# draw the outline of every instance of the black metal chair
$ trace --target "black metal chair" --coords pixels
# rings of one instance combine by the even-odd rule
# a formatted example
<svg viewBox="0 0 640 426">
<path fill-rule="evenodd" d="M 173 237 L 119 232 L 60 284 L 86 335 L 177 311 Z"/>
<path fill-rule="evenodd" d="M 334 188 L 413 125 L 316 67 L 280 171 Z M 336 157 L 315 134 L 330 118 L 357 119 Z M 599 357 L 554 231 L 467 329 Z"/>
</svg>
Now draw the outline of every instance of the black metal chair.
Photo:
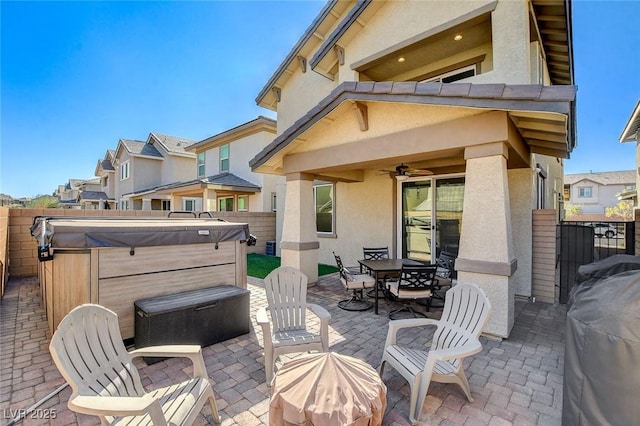
<svg viewBox="0 0 640 426">
<path fill-rule="evenodd" d="M 366 288 L 371 288 L 375 286 L 375 279 L 367 274 L 360 273 L 359 267 L 345 267 L 342 262 L 341 258 L 333 252 L 340 275 L 340 279 L 346 290 L 352 290 L 352 297 L 338 302 L 338 307 L 345 310 L 352 311 L 362 311 L 370 309 L 373 305 L 373 303 L 369 301 L 363 300 L 363 290 Z"/>
<path fill-rule="evenodd" d="M 409 300 L 426 299 L 426 312 L 429 312 L 431 302 L 434 292 L 434 287 L 436 283 L 436 265 L 425 265 L 415 266 L 403 265 L 401 272 L 397 281 L 387 281 L 387 288 L 390 293 L 400 300 Z M 394 310 L 389 313 L 389 318 L 394 319 L 401 312 L 407 312 L 414 317 L 422 316 L 426 318 L 426 314 L 415 310 L 408 302 L 402 308 Z"/>
<path fill-rule="evenodd" d="M 434 293 L 431 299 L 437 299 L 442 301 L 442 303 L 437 305 L 431 304 L 432 307 L 440 308 L 444 306 L 445 295 L 446 291 L 452 287 L 455 276 L 455 263 L 456 255 L 450 252 L 445 251 L 441 251 L 439 256 L 436 260 L 435 265 L 437 266 L 436 275 L 436 282 L 434 286 Z"/>
<path fill-rule="evenodd" d="M 364 260 L 377 260 L 390 259 L 388 247 L 363 247 L 363 256 Z M 386 297 L 388 296 L 386 287 L 384 282 L 390 277 L 387 275 L 382 278 L 378 283 L 378 290 Z M 375 297 L 374 290 L 367 292 L 368 297 Z M 361 271 L 370 274 L 370 271 L 365 268 Z"/>
</svg>

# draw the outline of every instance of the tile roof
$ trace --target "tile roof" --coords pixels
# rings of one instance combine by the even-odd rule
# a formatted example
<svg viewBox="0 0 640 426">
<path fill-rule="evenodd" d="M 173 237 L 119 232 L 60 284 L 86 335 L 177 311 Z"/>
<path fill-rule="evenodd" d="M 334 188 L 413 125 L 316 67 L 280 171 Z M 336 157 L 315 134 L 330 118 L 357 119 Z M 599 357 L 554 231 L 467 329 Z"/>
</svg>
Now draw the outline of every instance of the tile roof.
<svg viewBox="0 0 640 426">
<path fill-rule="evenodd" d="M 156 133 L 152 131 L 151 135 L 157 139 L 166 148 L 168 152 L 179 153 L 186 153 L 185 148 L 197 142 L 196 141 L 189 139 Z"/>
<path fill-rule="evenodd" d="M 115 169 L 110 160 L 102 160 L 101 163 L 100 163 L 103 170 L 114 171 L 115 171 Z"/>
<path fill-rule="evenodd" d="M 162 158 L 161 153 L 152 145 L 148 144 L 145 142 L 135 140 L 121 139 L 122 143 L 125 147 L 131 154 L 135 154 Z"/>
<path fill-rule="evenodd" d="M 80 200 L 85 201 L 92 201 L 107 200 L 112 199 L 114 198 L 109 198 L 107 194 L 105 192 L 99 191 L 82 191 L 80 194 Z"/>
<path fill-rule="evenodd" d="M 249 192 L 257 192 L 261 190 L 260 186 L 235 175 L 231 173 L 227 172 L 203 178 L 181 182 L 177 182 L 144 189 L 122 195 L 132 196 L 157 191 L 175 189 L 185 187 L 196 184 L 204 184 L 217 185 L 232 188 L 243 188 Z"/>
<path fill-rule="evenodd" d="M 425 83 L 409 82 L 343 82 L 303 116 L 276 138 L 251 160 L 249 164 L 253 168 L 257 168 L 342 103 L 347 100 L 409 103 L 479 108 L 514 111 L 529 111 L 557 113 L 571 115 L 576 95 L 576 86 L 517 85 L 493 84 L 452 83 L 429 82 Z M 569 134 L 569 152 L 573 147 L 573 130 L 570 125 Z"/>
<path fill-rule="evenodd" d="M 625 171 L 595 172 L 575 174 L 566 174 L 564 177 L 564 183 L 571 185 L 584 180 L 589 180 L 604 185 L 611 185 L 634 184 L 636 183 L 636 170 L 627 170 Z"/>
</svg>

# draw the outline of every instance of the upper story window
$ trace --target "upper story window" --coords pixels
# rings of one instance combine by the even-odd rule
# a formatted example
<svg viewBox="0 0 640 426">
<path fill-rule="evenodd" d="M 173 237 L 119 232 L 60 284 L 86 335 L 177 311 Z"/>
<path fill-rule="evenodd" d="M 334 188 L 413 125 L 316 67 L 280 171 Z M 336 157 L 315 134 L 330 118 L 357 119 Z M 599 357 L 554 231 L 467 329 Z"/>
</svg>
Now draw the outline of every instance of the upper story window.
<svg viewBox="0 0 640 426">
<path fill-rule="evenodd" d="M 588 198 L 592 197 L 592 187 L 590 186 L 588 187 L 579 187 L 579 191 L 578 196 L 581 198 Z"/>
<path fill-rule="evenodd" d="M 472 77 L 476 75 L 477 67 L 476 65 L 471 65 L 448 72 L 420 81 L 423 82 L 435 82 L 450 83 L 467 78 Z"/>
<path fill-rule="evenodd" d="M 197 154 L 197 177 L 204 177 L 205 175 L 205 152 L 202 152 Z"/>
<path fill-rule="evenodd" d="M 228 172 L 229 170 L 229 144 L 224 145 L 220 146 L 220 172 Z"/>
<path fill-rule="evenodd" d="M 123 162 L 120 167 L 120 176 L 121 180 L 129 179 L 130 175 L 130 161 L 126 160 L 128 161 Z"/>
</svg>

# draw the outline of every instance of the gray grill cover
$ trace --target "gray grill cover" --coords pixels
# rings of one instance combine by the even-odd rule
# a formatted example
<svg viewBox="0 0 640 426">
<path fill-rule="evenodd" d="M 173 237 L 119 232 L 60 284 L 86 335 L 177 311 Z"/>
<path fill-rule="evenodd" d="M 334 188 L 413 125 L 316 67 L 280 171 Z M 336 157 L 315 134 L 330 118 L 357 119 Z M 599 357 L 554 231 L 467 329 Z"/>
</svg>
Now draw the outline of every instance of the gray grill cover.
<svg viewBox="0 0 640 426">
<path fill-rule="evenodd" d="M 43 246 L 47 245 L 55 249 L 84 249 L 100 247 L 133 247 L 212 243 L 236 240 L 244 241 L 249 239 L 249 228 L 247 223 L 235 223 L 219 221 L 215 219 L 155 218 L 123 218 L 41 217 L 35 219 L 30 233 Z M 43 228 L 45 233 L 43 242 L 42 237 Z"/>
<path fill-rule="evenodd" d="M 562 425 L 637 425 L 640 421 L 640 400 L 638 396 L 640 389 L 640 271 L 636 270 L 621 273 L 605 278 L 587 290 L 579 293 L 567 314 L 567 330 L 565 349 L 563 411 Z"/>
</svg>

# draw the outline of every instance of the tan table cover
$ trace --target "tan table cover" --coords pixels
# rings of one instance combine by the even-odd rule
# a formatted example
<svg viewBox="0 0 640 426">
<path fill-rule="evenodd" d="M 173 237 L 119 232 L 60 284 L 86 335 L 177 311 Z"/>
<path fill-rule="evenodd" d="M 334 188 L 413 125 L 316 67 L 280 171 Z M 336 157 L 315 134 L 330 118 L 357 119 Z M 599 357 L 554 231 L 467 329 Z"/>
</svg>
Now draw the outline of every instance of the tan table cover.
<svg viewBox="0 0 640 426">
<path fill-rule="evenodd" d="M 333 426 L 340 425 L 364 426 L 369 425 L 381 425 L 386 407 L 386 387 L 375 370 L 368 364 L 356 358 L 329 352 L 304 356 L 285 363 L 280 369 L 273 380 L 268 423 L 272 426 L 295 425 Z"/>
</svg>

